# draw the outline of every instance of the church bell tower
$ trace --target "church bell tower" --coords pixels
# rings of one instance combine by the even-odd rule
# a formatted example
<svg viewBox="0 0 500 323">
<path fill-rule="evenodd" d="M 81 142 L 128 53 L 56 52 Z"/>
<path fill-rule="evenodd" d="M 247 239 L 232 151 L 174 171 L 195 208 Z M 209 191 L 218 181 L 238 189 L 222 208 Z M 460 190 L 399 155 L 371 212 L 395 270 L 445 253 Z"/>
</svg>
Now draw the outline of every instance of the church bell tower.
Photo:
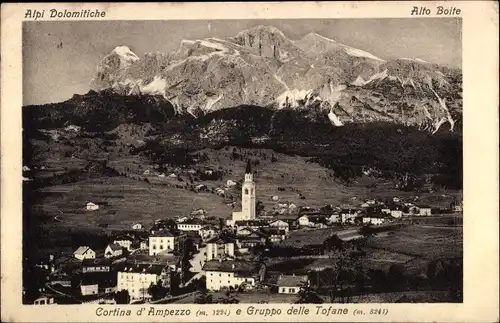
<svg viewBox="0 0 500 323">
<path fill-rule="evenodd" d="M 244 182 L 242 186 L 242 220 L 254 220 L 256 217 L 256 200 L 255 183 L 253 180 L 253 174 L 251 168 L 251 163 L 249 159 L 246 166 Z"/>
</svg>

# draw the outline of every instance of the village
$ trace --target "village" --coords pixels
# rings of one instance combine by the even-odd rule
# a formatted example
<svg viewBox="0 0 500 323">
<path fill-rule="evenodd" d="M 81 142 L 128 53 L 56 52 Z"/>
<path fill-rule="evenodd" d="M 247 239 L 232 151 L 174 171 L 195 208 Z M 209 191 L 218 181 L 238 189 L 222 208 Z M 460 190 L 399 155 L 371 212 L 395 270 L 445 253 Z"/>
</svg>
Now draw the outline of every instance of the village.
<svg viewBox="0 0 500 323">
<path fill-rule="evenodd" d="M 258 189 L 252 170 L 252 164 L 248 160 L 241 190 L 241 211 L 234 211 L 230 216 L 208 217 L 202 208 L 180 217 L 156 220 L 153 226 L 147 228 L 139 221 L 126 230 L 111 233 L 109 242 L 103 250 L 87 245 L 75 245 L 73 255 L 51 254 L 36 264 L 37 282 L 24 287 L 24 293 L 31 296 L 30 302 L 37 305 L 94 303 L 105 304 L 169 303 L 192 297 L 199 303 L 217 302 L 228 303 L 234 302 L 229 293 L 265 294 L 272 298 L 283 296 L 288 300 L 296 298 L 307 289 L 318 290 L 322 283 L 321 279 L 313 279 L 314 273 L 336 267 L 328 263 L 335 251 L 362 244 L 366 238 L 383 231 L 394 230 L 403 225 L 411 225 L 420 219 L 463 212 L 461 203 L 454 203 L 446 209 L 421 204 L 417 201 L 396 197 L 384 200 L 372 199 L 360 201 L 358 207 L 327 205 L 321 208 L 304 206 L 298 207 L 292 203 L 278 203 L 279 211 L 271 214 L 257 210 Z M 319 260 L 321 264 L 297 268 L 289 263 L 279 266 L 280 262 L 305 259 Z M 99 206 L 91 201 L 86 206 L 88 213 L 98 210 Z M 213 299 L 210 293 L 223 293 L 219 299 Z"/>
</svg>

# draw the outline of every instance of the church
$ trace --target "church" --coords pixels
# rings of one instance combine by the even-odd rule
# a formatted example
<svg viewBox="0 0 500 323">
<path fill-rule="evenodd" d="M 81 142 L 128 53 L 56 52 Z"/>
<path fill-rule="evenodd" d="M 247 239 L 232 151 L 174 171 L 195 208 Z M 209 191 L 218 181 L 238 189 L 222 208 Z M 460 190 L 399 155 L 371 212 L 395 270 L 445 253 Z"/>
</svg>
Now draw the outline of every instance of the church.
<svg viewBox="0 0 500 323">
<path fill-rule="evenodd" d="M 248 220 L 255 220 L 256 216 L 256 186 L 253 177 L 250 159 L 247 162 L 244 181 L 242 187 L 242 194 L 241 203 L 242 207 L 241 211 L 232 213 L 232 218 L 226 221 L 228 226 L 234 226 L 235 221 Z"/>
</svg>

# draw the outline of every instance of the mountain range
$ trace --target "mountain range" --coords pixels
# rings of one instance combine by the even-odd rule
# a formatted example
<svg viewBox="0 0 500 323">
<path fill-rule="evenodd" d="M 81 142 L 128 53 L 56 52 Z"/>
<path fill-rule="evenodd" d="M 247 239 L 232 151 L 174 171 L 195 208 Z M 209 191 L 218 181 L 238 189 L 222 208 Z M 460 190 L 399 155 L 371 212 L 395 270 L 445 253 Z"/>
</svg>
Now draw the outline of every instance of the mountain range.
<svg viewBox="0 0 500 323">
<path fill-rule="evenodd" d="M 139 154 L 157 164 L 170 164 L 193 151 L 229 146 L 271 149 L 285 154 L 306 156 L 346 178 L 357 176 L 366 168 L 377 169 L 390 178 L 411 172 L 417 176 L 431 175 L 435 184 L 461 188 L 462 132 L 462 71 L 426 62 L 416 58 L 386 60 L 368 52 L 348 46 L 314 33 L 309 34 L 298 40 L 291 40 L 275 27 L 259 26 L 224 39 L 182 40 L 178 49 L 169 53 L 149 53 L 140 58 L 126 46 L 117 47 L 102 59 L 91 82 L 91 90 L 84 95 L 76 94 L 65 102 L 23 107 L 23 158 L 26 164 L 60 160 L 62 151 L 71 158 L 128 158 L 133 154 Z M 117 157 L 110 153 L 110 147 L 120 147 Z M 82 129 L 76 135 L 67 129 Z"/>
<path fill-rule="evenodd" d="M 190 114 L 196 117 L 218 110 L 244 105 L 268 106 L 274 109 L 317 109 L 323 112 L 335 127 L 351 122 L 362 122 L 383 121 L 415 126 L 420 129 L 435 132 L 445 125 L 445 129 L 454 130 L 456 123 L 461 121 L 462 107 L 462 80 L 461 71 L 429 63 L 419 59 L 404 58 L 387 61 L 365 51 L 348 46 L 314 33 L 309 34 L 298 40 L 290 40 L 277 28 L 270 26 L 259 26 L 241 32 L 227 39 L 215 38 L 196 40 L 182 40 L 177 50 L 169 53 L 148 53 L 141 59 L 126 46 L 117 47 L 101 61 L 90 87 L 95 91 L 111 90 L 120 95 L 159 95 L 173 105 L 176 114 Z"/>
</svg>

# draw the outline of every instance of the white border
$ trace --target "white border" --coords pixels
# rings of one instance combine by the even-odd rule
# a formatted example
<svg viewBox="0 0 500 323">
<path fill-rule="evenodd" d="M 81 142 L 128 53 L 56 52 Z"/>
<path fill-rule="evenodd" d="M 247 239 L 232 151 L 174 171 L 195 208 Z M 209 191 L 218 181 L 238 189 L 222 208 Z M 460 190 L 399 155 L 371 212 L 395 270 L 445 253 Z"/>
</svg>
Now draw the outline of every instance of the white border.
<svg viewBox="0 0 500 323">
<path fill-rule="evenodd" d="M 498 19 L 498 3 L 487 1 L 427 2 L 310 2 L 242 3 L 98 4 L 2 4 L 1 63 L 1 257 L 2 280 L 1 284 L 1 320 L 26 322 L 35 321 L 63 322 L 146 321 L 195 321 L 196 317 L 176 317 L 154 318 L 145 316 L 115 317 L 99 317 L 94 314 L 98 305 L 43 307 L 21 305 L 21 150 L 21 110 L 22 102 L 21 29 L 25 9 L 47 9 L 52 8 L 77 10 L 89 8 L 107 11 L 106 20 L 255 19 L 276 18 L 364 18 L 405 17 L 417 19 L 426 19 L 422 17 L 410 17 L 412 6 L 423 6 L 434 8 L 438 5 L 460 8 L 463 22 L 464 152 L 464 304 L 352 304 L 344 305 L 350 309 L 362 309 L 366 312 L 371 308 L 383 307 L 389 309 L 388 316 L 296 316 L 250 317 L 243 315 L 226 317 L 216 316 L 203 317 L 203 321 L 337 321 L 461 322 L 498 321 L 498 236 Z M 239 308 L 244 310 L 248 304 L 231 305 L 168 305 L 169 308 L 189 308 L 194 312 L 201 308 L 230 308 L 233 313 Z M 258 306 L 262 308 L 287 308 L 291 305 L 268 304 Z M 139 306 L 126 306 L 135 312 Z M 313 310 L 315 305 L 306 305 Z"/>
</svg>

